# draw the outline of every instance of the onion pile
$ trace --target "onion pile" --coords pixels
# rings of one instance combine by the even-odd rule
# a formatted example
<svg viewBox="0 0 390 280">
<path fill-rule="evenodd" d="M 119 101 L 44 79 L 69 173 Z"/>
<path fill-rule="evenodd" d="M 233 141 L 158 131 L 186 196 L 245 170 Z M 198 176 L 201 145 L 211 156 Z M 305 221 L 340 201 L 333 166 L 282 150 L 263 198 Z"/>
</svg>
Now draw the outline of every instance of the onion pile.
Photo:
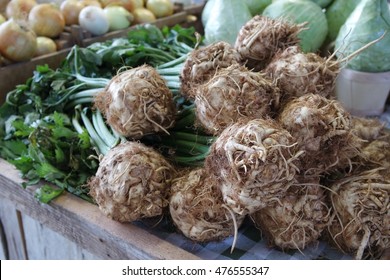
<svg viewBox="0 0 390 280">
<path fill-rule="evenodd" d="M 167 86 L 165 81 L 158 73 L 155 69 L 147 64 L 121 72 L 112 78 L 104 90 L 96 98 L 95 105 L 105 116 L 109 124 L 118 132 L 122 135 L 134 139 L 139 139 L 148 134 L 162 132 L 167 132 L 167 129 L 173 126 L 176 118 L 176 107 L 173 99 L 173 95 Z"/>
<path fill-rule="evenodd" d="M 296 164 L 301 154 L 297 149 L 297 144 L 294 138 L 285 130 L 272 120 L 268 119 L 253 119 L 248 121 L 240 121 L 232 125 L 225 129 L 210 147 L 210 152 L 205 161 L 205 168 L 219 179 L 224 202 L 235 212 L 242 215 L 254 213 L 262 208 L 266 207 L 279 199 L 294 182 L 295 176 L 299 171 Z"/>
<path fill-rule="evenodd" d="M 326 198 L 326 194 L 319 182 L 320 176 L 308 177 L 301 176 L 297 178 L 297 183 L 291 186 L 287 191 L 284 196 L 280 198 L 273 204 L 254 213 L 251 217 L 257 226 L 268 238 L 270 244 L 278 247 L 284 250 L 293 249 L 302 250 L 319 239 L 322 233 L 328 225 L 330 220 L 330 208 L 327 203 Z"/>
<path fill-rule="evenodd" d="M 191 99 L 195 98 L 197 86 L 210 79 L 215 73 L 217 69 L 226 68 L 240 61 L 240 55 L 231 45 L 225 42 L 217 42 L 209 45 L 200 47 L 191 52 L 185 62 L 180 76 L 181 82 L 181 94 L 186 97 Z"/>
<path fill-rule="evenodd" d="M 129 141 L 118 145 L 111 149 L 109 151 L 100 162 L 95 176 L 89 181 L 90 193 L 91 197 L 95 200 L 102 212 L 109 217 L 120 222 L 130 222 L 142 219 L 148 217 L 153 217 L 161 215 L 168 204 L 169 189 L 171 181 L 175 174 L 175 170 L 164 158 L 164 157 L 151 148 L 137 142 L 131 142 Z"/>
<path fill-rule="evenodd" d="M 237 230 L 245 217 L 235 214 L 223 203 L 222 196 L 216 178 L 209 176 L 204 168 L 197 168 L 186 172 L 181 176 L 175 178 L 171 187 L 171 193 L 169 203 L 170 214 L 175 225 L 181 233 L 192 240 L 200 242 L 218 241 L 223 239 L 232 235 L 237 235 Z"/>
<path fill-rule="evenodd" d="M 260 118 L 268 116 L 278 104 L 279 98 L 279 90 L 269 80 L 259 73 L 253 72 L 249 70 L 244 66 L 234 64 L 226 68 L 217 69 L 214 75 L 208 81 L 197 88 L 195 99 L 195 104 L 197 119 L 206 132 L 212 134 L 218 134 L 228 126 L 243 118 L 249 117 L 254 118 Z"/>
</svg>

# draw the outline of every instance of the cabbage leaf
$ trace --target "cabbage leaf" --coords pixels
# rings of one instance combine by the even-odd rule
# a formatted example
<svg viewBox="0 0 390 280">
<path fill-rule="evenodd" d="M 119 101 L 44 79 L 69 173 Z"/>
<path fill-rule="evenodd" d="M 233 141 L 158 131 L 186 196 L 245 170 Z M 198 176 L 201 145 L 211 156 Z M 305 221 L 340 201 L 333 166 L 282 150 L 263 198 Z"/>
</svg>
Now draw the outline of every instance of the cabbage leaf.
<svg viewBox="0 0 390 280">
<path fill-rule="evenodd" d="M 346 20 L 356 7 L 361 0 L 334 0 L 326 10 L 325 14 L 328 22 L 328 26 L 329 30 L 328 33 L 328 37 L 330 41 L 334 41 L 337 36 L 341 26 L 345 23 Z"/>
<path fill-rule="evenodd" d="M 385 72 L 390 71 L 390 11 L 386 0 L 362 0 L 350 15 L 340 30 L 335 42 L 336 55 L 341 59 L 350 55 L 356 51 L 384 35 L 384 37 L 378 42 L 364 50 L 349 60 L 345 67 L 358 71 L 367 72 Z"/>
<path fill-rule="evenodd" d="M 328 30 L 328 24 L 324 13 L 321 7 L 317 4 L 309 0 L 278 0 L 280 1 L 275 1 L 271 4 L 267 6 L 263 12 L 263 15 L 276 19 L 281 18 L 289 21 L 293 23 L 298 24 L 306 22 L 305 30 L 301 31 L 298 36 L 300 40 L 300 46 L 304 52 L 317 52 L 323 44 L 327 36 Z"/>
<path fill-rule="evenodd" d="M 250 11 L 253 16 L 261 14 L 266 7 L 273 2 L 271 1 L 273 0 L 245 0 L 244 2 L 246 3 Z"/>
<path fill-rule="evenodd" d="M 205 39 L 204 42 L 206 45 L 220 41 L 224 41 L 233 45 L 242 26 L 250 20 L 252 16 L 247 5 L 240 0 L 209 0 L 206 4 L 202 13 L 202 21 L 204 25 L 204 35 Z"/>
</svg>

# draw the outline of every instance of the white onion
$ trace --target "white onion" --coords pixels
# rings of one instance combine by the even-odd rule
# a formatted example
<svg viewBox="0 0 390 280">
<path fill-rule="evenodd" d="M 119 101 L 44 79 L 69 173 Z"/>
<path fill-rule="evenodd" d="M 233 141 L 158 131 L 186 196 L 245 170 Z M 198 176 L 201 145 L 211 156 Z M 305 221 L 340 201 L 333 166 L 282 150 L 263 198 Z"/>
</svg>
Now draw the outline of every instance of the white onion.
<svg viewBox="0 0 390 280">
<path fill-rule="evenodd" d="M 79 15 L 79 25 L 84 29 L 89 32 L 93 35 L 97 36 L 105 34 L 109 29 L 109 21 L 103 9 L 95 6 L 87 6 L 82 9 Z"/>
<path fill-rule="evenodd" d="M 119 6 L 108 6 L 104 8 L 104 11 L 108 19 L 109 23 L 109 30 L 111 31 L 123 29 L 129 27 L 131 23 L 134 18 L 132 14 L 127 10 L 123 7 Z"/>
</svg>

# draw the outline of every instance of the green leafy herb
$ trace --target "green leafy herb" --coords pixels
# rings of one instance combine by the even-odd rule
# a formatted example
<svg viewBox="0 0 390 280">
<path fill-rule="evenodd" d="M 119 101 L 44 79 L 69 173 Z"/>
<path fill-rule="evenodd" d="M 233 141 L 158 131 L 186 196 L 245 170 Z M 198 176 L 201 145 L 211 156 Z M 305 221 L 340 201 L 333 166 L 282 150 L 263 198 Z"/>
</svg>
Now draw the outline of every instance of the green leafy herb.
<svg viewBox="0 0 390 280">
<path fill-rule="evenodd" d="M 57 69 L 52 69 L 46 65 L 39 65 L 25 84 L 19 85 L 6 95 L 6 101 L 0 108 L 0 156 L 15 165 L 25 180 L 23 187 L 41 182 L 43 180 L 54 184 L 58 189 L 46 185 L 37 190 L 36 197 L 42 202 L 47 203 L 66 190 L 88 201 L 93 202 L 85 186 L 89 178 L 96 173 L 98 165 L 98 158 L 97 148 L 87 129 L 78 124 L 76 116 L 77 112 L 76 108 L 80 103 L 92 109 L 93 98 L 122 67 L 135 67 L 145 63 L 155 66 L 175 66 L 182 61 L 184 56 L 198 44 L 200 39 L 196 37 L 194 28 L 184 28 L 177 26 L 171 28 L 165 27 L 160 30 L 154 25 L 145 25 L 132 29 L 126 38 L 119 38 L 100 43 L 93 44 L 85 48 L 74 46 L 61 64 Z M 173 86 L 178 87 L 175 78 L 170 82 Z"/>
<path fill-rule="evenodd" d="M 47 185 L 45 185 L 35 190 L 35 196 L 40 202 L 44 203 L 48 203 L 55 198 L 62 194 L 64 190 L 62 189 L 52 188 L 54 187 Z"/>
</svg>

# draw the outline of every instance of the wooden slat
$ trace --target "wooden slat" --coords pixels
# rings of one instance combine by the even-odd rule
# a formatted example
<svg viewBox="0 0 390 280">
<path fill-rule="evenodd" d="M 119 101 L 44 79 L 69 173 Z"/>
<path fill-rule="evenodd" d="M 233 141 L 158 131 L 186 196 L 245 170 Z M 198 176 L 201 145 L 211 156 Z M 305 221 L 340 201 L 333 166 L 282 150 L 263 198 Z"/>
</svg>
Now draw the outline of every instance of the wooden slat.
<svg viewBox="0 0 390 280">
<path fill-rule="evenodd" d="M 4 258 L 15 259 L 26 259 L 25 243 L 23 230 L 20 217 L 20 212 L 14 207 L 12 203 L 8 201 L 4 198 L 0 196 L 0 218 L 2 226 L 2 232 L 3 248 Z M 3 183 L 0 183 L 1 192 L 5 191 Z"/>
<path fill-rule="evenodd" d="M 26 248 L 28 259 L 33 260 L 63 260 L 70 259 L 74 260 L 95 259 L 100 259 L 79 246 L 75 243 L 69 240 L 63 236 L 40 223 L 36 220 L 24 214 L 22 217 L 24 232 L 25 232 Z"/>
<path fill-rule="evenodd" d="M 103 215 L 97 206 L 86 202 L 76 196 L 69 194 L 64 194 L 48 205 L 39 203 L 33 196 L 34 187 L 24 190 L 20 185 L 22 182 L 17 171 L 13 166 L 0 158 L 0 197 L 9 201 L 22 213 L 31 217 L 43 225 L 57 232 L 98 257 L 105 259 L 199 259 L 198 257 L 166 241 L 159 238 L 132 224 L 123 224 L 112 220 Z"/>
<path fill-rule="evenodd" d="M 8 248 L 7 241 L 3 225 L 1 219 L 0 220 L 0 260 L 5 260 L 9 259 L 8 252 Z"/>
</svg>

